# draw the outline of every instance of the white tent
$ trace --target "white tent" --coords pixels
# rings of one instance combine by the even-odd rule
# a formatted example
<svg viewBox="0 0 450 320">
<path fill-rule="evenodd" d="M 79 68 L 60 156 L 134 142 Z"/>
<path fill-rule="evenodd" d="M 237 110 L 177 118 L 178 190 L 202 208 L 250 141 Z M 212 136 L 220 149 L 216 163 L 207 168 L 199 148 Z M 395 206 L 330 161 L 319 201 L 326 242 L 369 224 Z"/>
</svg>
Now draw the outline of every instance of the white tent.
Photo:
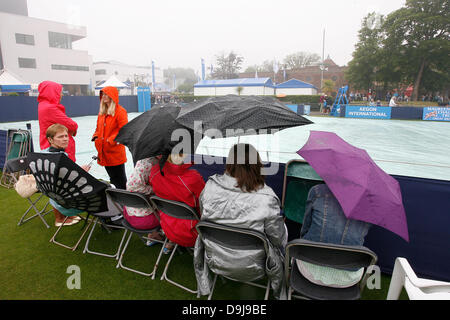
<svg viewBox="0 0 450 320">
<path fill-rule="evenodd" d="M 114 75 L 113 75 L 100 85 L 96 86 L 95 90 L 99 90 L 105 87 L 110 86 L 115 87 L 119 89 L 124 88 L 128 88 L 130 87 L 126 84 L 122 82 Z"/>
<path fill-rule="evenodd" d="M 31 88 L 30 84 L 27 84 L 24 82 L 17 76 L 13 74 L 5 69 L 4 69 L 0 71 L 0 91 L 3 92 L 26 92 L 30 90 Z"/>
</svg>

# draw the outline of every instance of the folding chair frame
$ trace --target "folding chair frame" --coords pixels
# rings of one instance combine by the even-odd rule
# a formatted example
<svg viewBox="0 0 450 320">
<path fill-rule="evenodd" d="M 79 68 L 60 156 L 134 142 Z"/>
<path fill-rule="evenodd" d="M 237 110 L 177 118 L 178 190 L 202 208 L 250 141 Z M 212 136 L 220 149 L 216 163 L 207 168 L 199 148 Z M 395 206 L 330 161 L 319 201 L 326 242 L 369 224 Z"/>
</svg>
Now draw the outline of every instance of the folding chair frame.
<svg viewBox="0 0 450 320">
<path fill-rule="evenodd" d="M 185 214 L 192 220 L 200 220 L 197 214 L 194 209 L 184 203 L 176 201 L 171 200 L 167 200 L 156 196 L 151 196 L 150 199 L 155 205 L 159 211 L 161 211 L 168 215 L 177 218 L 181 218 L 172 212 L 162 209 L 165 205 L 176 206 L 183 209 Z M 165 280 L 174 285 L 184 290 L 197 295 L 198 298 L 200 294 L 198 289 L 191 289 L 173 280 L 168 277 L 168 270 L 175 253 L 180 245 L 176 244 L 166 264 L 162 275 L 160 280 Z M 163 252 L 165 246 L 168 241 L 167 237 L 160 252 L 156 264 L 158 265 Z M 185 248 L 189 250 L 193 248 Z M 154 279 L 155 275 L 151 278 Z"/>
<path fill-rule="evenodd" d="M 78 216 L 83 220 L 85 220 L 85 225 L 89 220 L 89 223 L 87 227 L 83 226 L 85 229 L 80 237 L 76 243 L 72 246 L 67 245 L 60 242 L 56 241 L 56 237 L 57 235 L 60 231 L 67 219 L 71 217 L 67 216 L 66 216 L 62 223 L 58 228 L 54 235 L 52 237 L 49 241 L 50 242 L 74 251 L 75 251 L 86 233 L 93 222 L 93 219 L 85 218 L 81 216 Z"/>
<path fill-rule="evenodd" d="M 121 268 L 145 276 L 154 278 L 158 266 L 159 258 L 156 262 L 151 273 L 147 273 L 124 265 L 123 260 L 126 251 L 133 234 L 139 235 L 141 240 L 145 241 L 147 240 L 151 240 L 163 243 L 163 241 L 150 238 L 145 236 L 147 234 L 159 230 L 159 227 L 146 230 L 135 229 L 124 219 L 122 221 L 122 225 L 125 231 L 122 242 L 128 230 L 130 233 L 118 258 L 118 262 L 115 268 Z M 110 188 L 105 191 L 111 198 L 115 202 L 123 206 L 139 208 L 150 208 L 154 209 L 155 207 L 149 198 L 144 194 L 118 189 Z M 160 218 L 156 215 L 158 219 Z"/>
<path fill-rule="evenodd" d="M 47 228 L 51 228 L 49 225 L 44 218 L 44 216 L 53 211 L 51 210 L 46 211 L 49 204 L 48 198 L 43 208 L 40 211 L 37 207 L 38 202 L 41 200 L 44 195 L 41 193 L 38 198 L 34 200 L 30 197 L 26 198 L 30 205 L 30 206 L 25 212 L 20 219 L 17 226 L 19 226 L 36 217 L 39 217 Z M 19 180 L 16 178 L 16 174 L 20 174 L 20 172 L 25 172 L 28 168 L 28 164 L 25 156 L 17 158 L 8 160 L 5 165 L 5 169 L 11 173 L 11 176 L 14 184 Z M 35 212 L 35 214 L 25 219 L 25 218 L 31 210 L 32 208 Z"/>
<path fill-rule="evenodd" d="M 105 224 L 101 221 L 99 221 L 100 217 L 94 215 L 94 218 L 93 225 L 86 241 L 83 253 L 88 253 L 92 254 L 111 258 L 115 258 L 117 260 L 119 259 L 120 251 L 122 247 L 127 231 L 124 227 L 115 225 Z M 89 249 L 89 244 L 95 228 L 97 224 L 101 224 L 109 233 L 111 231 L 107 228 L 111 228 L 124 229 L 124 233 L 121 240 L 117 250 L 115 254 L 109 254 L 96 251 Z"/>
</svg>

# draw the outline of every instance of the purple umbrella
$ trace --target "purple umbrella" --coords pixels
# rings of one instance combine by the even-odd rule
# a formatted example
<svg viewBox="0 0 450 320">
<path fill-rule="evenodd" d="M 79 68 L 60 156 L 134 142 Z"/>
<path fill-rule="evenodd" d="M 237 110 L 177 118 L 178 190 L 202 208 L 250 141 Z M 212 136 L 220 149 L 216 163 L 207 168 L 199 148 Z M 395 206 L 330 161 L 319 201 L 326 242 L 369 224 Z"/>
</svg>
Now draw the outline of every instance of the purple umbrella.
<svg viewBox="0 0 450 320">
<path fill-rule="evenodd" d="M 311 131 L 307 142 L 297 153 L 306 160 L 323 179 L 339 202 L 347 218 L 364 221 L 380 226 L 397 234 L 409 242 L 409 238 L 406 217 L 399 184 L 395 179 L 378 167 L 365 150 L 354 147 L 332 132 L 316 131 Z"/>
</svg>

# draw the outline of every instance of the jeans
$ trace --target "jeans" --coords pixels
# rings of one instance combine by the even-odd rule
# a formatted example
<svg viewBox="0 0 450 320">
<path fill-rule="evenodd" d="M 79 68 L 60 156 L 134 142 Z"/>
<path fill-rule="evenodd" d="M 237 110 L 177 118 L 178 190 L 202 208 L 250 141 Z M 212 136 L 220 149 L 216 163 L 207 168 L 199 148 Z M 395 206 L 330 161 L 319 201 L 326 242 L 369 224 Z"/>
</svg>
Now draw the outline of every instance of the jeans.
<svg viewBox="0 0 450 320">
<path fill-rule="evenodd" d="M 365 222 L 346 218 L 344 213 L 339 203 L 326 184 L 319 184 L 310 189 L 307 200 L 304 220 L 300 235 L 302 239 L 318 242 L 347 245 L 363 245 L 365 236 L 366 236 L 371 225 Z"/>
</svg>

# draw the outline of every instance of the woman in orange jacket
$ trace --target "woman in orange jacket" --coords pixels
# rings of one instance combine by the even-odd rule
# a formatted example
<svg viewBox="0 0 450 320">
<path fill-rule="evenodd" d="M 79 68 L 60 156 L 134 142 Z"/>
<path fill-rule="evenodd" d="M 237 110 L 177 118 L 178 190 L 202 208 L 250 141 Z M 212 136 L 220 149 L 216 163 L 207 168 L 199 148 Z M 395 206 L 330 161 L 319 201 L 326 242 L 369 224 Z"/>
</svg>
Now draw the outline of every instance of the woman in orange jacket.
<svg viewBox="0 0 450 320">
<path fill-rule="evenodd" d="M 118 143 L 114 140 L 120 129 L 128 122 L 127 113 L 123 107 L 119 105 L 119 95 L 118 90 L 114 87 L 105 87 L 100 92 L 100 108 L 98 116 L 96 130 L 91 140 L 95 142 L 95 146 L 98 152 L 98 164 L 104 166 L 110 178 L 110 182 L 117 188 L 122 189 L 126 189 L 127 179 L 125 169 L 126 157 L 125 146 Z"/>
</svg>

